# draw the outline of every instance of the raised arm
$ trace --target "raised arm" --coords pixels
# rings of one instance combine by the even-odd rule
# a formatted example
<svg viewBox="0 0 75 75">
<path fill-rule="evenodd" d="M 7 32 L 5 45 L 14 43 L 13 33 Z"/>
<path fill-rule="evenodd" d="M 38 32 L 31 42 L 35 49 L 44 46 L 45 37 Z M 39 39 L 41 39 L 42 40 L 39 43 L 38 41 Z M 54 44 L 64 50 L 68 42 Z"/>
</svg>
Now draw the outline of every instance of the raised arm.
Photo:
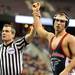
<svg viewBox="0 0 75 75">
<path fill-rule="evenodd" d="M 34 27 L 39 36 L 44 38 L 48 40 L 50 39 L 50 37 L 54 36 L 54 34 L 50 32 L 46 31 L 42 25 L 41 21 L 40 20 L 40 9 L 39 11 L 40 7 L 40 3 L 38 2 L 36 3 L 34 3 L 32 7 L 33 13 L 34 23 Z"/>
<path fill-rule="evenodd" d="M 32 41 L 35 34 L 35 30 L 34 30 L 33 26 L 30 26 L 30 31 L 27 35 L 26 33 L 25 39 L 27 43 L 30 43 Z"/>
</svg>

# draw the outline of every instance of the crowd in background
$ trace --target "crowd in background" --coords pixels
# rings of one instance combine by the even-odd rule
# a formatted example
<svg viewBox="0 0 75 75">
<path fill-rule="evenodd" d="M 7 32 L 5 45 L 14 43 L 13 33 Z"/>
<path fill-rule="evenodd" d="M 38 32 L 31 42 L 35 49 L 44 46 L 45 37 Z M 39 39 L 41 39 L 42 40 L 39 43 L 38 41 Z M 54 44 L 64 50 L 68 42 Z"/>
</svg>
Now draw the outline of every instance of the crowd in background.
<svg viewBox="0 0 75 75">
<path fill-rule="evenodd" d="M 48 50 L 47 52 L 48 49 L 46 45 L 43 44 L 47 42 L 48 41 L 45 41 L 42 39 L 38 37 L 34 37 L 36 38 L 33 40 L 33 45 L 38 48 L 38 50 L 39 52 L 36 52 L 37 49 L 33 48 L 30 46 L 29 45 L 26 49 L 30 47 L 30 50 L 28 51 L 29 50 L 23 51 L 23 55 L 22 53 L 23 57 L 22 61 L 23 59 L 23 64 L 22 67 L 23 65 L 22 75 L 52 75 L 52 73 L 51 66 L 49 61 L 50 61 L 48 57 L 48 52 L 47 54 Z M 45 56 L 44 58 L 42 55 L 43 53 Z M 32 51 L 33 52 L 30 51 L 31 49 Z M 39 39 L 38 41 L 36 40 Z M 40 54 L 38 53 L 40 52 Z M 32 45 L 32 44 L 31 43 L 31 45 Z M 34 50 L 33 51 L 33 49 L 34 49 Z M 45 59 L 45 57 L 46 57 L 46 58 Z M 47 60 L 47 61 L 46 62 L 46 60 Z"/>
<path fill-rule="evenodd" d="M 40 57 L 38 55 L 34 57 L 33 58 L 30 54 L 24 53 L 23 56 L 24 56 L 23 59 L 24 60 L 23 65 L 24 69 L 23 69 L 22 73 L 24 73 L 24 75 L 49 75 L 50 71 L 49 72 L 48 65 L 42 60 L 44 59 L 40 59 Z"/>
</svg>

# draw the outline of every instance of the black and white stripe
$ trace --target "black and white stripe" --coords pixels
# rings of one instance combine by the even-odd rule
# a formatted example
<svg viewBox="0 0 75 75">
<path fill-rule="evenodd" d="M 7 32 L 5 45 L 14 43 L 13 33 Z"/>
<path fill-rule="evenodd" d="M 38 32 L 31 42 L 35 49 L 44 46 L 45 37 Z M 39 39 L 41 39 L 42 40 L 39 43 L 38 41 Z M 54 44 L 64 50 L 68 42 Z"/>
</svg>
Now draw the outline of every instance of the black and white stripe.
<svg viewBox="0 0 75 75">
<path fill-rule="evenodd" d="M 23 39 L 20 39 L 14 43 L 15 42 L 13 42 L 6 46 L 2 44 L 0 49 L 1 49 L 0 53 L 1 51 L 1 67 L 2 75 L 20 75 L 22 66 L 21 65 L 21 61 L 20 52 L 24 46 L 28 45 L 27 44 L 25 40 L 25 38 L 21 38 Z"/>
</svg>

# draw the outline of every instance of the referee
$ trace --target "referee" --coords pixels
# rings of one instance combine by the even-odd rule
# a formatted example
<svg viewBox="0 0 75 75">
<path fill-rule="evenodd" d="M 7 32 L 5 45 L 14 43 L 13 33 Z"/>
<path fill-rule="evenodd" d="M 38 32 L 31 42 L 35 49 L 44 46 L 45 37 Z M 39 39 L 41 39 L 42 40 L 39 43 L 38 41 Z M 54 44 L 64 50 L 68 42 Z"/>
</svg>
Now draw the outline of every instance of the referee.
<svg viewBox="0 0 75 75">
<path fill-rule="evenodd" d="M 2 40 L 3 42 L 0 47 L 0 53 L 1 67 L 1 75 L 20 75 L 21 73 L 21 62 L 20 57 L 21 59 L 20 54 L 20 52 L 24 46 L 25 46 L 29 43 L 31 42 L 33 37 L 34 31 L 33 27 L 31 27 L 30 33 L 27 34 L 27 35 L 20 39 L 15 42 L 14 39 L 16 31 L 15 30 L 13 26 L 14 25 L 9 24 L 5 24 L 3 27 L 2 32 Z"/>
</svg>

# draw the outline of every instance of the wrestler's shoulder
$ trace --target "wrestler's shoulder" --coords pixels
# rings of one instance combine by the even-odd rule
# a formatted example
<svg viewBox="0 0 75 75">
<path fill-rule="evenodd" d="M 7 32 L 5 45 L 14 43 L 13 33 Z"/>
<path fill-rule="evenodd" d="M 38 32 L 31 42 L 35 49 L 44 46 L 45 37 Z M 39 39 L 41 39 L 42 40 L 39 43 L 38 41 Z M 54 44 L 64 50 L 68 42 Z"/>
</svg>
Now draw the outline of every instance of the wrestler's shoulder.
<svg viewBox="0 0 75 75">
<path fill-rule="evenodd" d="M 69 33 L 66 38 L 71 40 L 74 39 L 75 39 L 75 36 Z"/>
</svg>

